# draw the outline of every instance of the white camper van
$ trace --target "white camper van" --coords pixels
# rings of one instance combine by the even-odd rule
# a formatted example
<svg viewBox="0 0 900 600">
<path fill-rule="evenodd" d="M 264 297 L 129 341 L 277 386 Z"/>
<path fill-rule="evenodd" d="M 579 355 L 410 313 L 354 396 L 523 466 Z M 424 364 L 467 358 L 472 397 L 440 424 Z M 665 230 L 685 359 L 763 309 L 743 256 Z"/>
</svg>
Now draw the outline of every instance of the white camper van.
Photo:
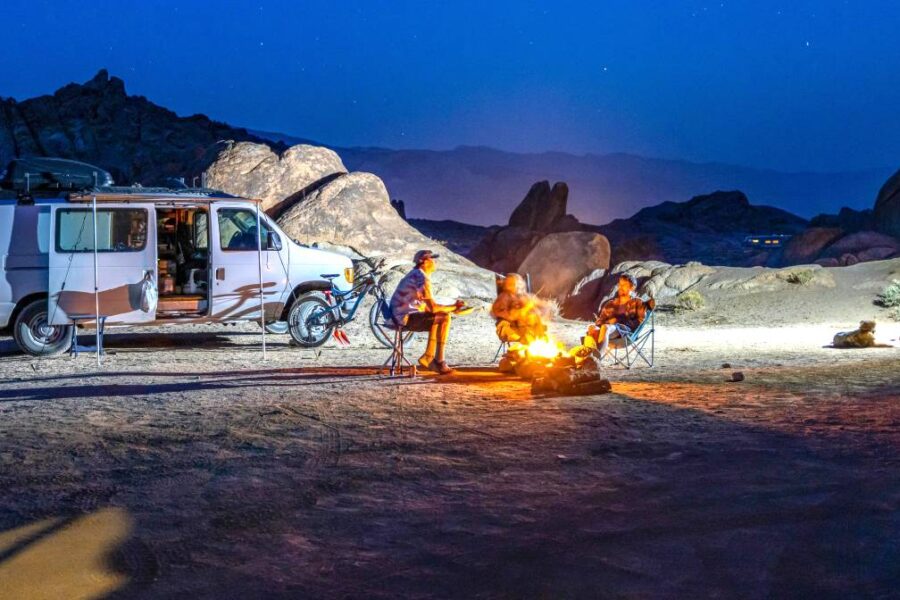
<svg viewBox="0 0 900 600">
<path fill-rule="evenodd" d="M 264 306 L 266 324 L 285 321 L 293 303 L 306 294 L 331 288 L 330 278 L 340 290 L 350 289 L 353 277 L 352 261 L 341 255 L 306 247 L 291 240 L 253 201 L 211 191 L 103 187 L 77 192 L 49 194 L 0 192 L 0 203 L 0 257 L 3 275 L 0 281 L 0 329 L 9 328 L 21 350 L 32 355 L 60 354 L 70 347 L 76 324 L 93 324 L 98 313 L 108 326 L 127 326 L 196 323 L 224 323 L 260 319 L 260 305 Z M 148 311 L 143 281 L 151 280 L 158 289 L 158 303 Z M 98 284 L 95 296 L 95 272 Z"/>
</svg>

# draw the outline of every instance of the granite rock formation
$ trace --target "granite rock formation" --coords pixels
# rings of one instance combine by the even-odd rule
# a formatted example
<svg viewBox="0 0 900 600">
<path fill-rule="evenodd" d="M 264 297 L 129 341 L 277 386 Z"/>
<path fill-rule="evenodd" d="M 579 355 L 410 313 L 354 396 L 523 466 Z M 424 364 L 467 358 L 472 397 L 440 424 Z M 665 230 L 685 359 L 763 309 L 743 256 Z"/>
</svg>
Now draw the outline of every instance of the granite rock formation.
<svg viewBox="0 0 900 600">
<path fill-rule="evenodd" d="M 225 139 L 264 142 L 260 138 L 242 129 L 214 121 L 202 115 L 182 117 L 139 96 L 128 96 L 123 81 L 102 70 L 84 84 L 68 84 L 54 93 L 18 102 L 12 99 L 0 99 L 0 166 L 15 157 L 48 156 L 73 159 L 94 164 L 110 172 L 118 184 L 162 185 L 170 178 L 184 177 L 189 186 L 214 158 L 219 140 Z M 284 150 L 284 144 L 270 143 L 277 150 Z"/>
<path fill-rule="evenodd" d="M 782 234 L 791 235 L 801 232 L 806 226 L 805 220 L 781 209 L 751 204 L 743 193 L 738 191 L 720 192 L 697 196 L 686 202 L 667 202 L 640 210 L 633 217 L 613 221 L 606 225 L 590 228 L 606 235 L 612 247 L 614 263 L 630 260 L 658 260 L 674 264 L 698 260 L 710 264 L 751 266 L 776 263 L 780 259 L 778 250 L 751 249 L 743 241 L 750 235 Z"/>
<path fill-rule="evenodd" d="M 488 228 L 480 242 L 472 249 L 469 256 L 476 264 L 500 273 L 515 272 L 538 242 L 547 234 L 582 230 L 582 226 L 573 216 L 566 213 L 568 186 L 563 182 L 558 182 L 551 188 L 548 181 L 541 181 L 534 184 L 524 198 L 512 213 L 507 226 Z"/>
<path fill-rule="evenodd" d="M 493 274 L 480 268 L 419 232 L 405 221 L 391 204 L 387 189 L 381 180 L 373 174 L 357 172 L 339 176 L 295 201 L 285 209 L 277 221 L 287 234 L 301 243 L 314 244 L 327 244 L 330 249 L 344 250 L 353 255 L 374 258 L 385 257 L 389 268 L 395 271 L 389 280 L 389 285 L 411 267 L 412 256 L 418 249 L 431 249 L 440 254 L 439 269 L 433 276 L 435 293 L 450 299 L 458 297 L 492 299 L 496 292 Z"/>
<path fill-rule="evenodd" d="M 301 197 L 347 171 L 340 158 L 334 151 L 321 147 L 304 144 L 290 147 L 279 155 L 266 145 L 248 142 L 228 142 L 206 171 L 207 186 L 238 196 L 261 199 L 264 210 L 275 216 L 283 211 L 283 206 L 289 206 L 294 196 Z"/>
</svg>

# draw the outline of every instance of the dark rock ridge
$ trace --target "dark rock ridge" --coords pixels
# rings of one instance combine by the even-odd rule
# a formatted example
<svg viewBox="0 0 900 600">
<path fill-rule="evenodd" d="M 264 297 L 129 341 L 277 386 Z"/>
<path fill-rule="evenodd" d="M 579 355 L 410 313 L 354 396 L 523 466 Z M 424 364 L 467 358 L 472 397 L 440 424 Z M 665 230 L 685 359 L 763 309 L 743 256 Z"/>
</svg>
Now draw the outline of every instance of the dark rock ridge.
<svg viewBox="0 0 900 600">
<path fill-rule="evenodd" d="M 815 217 L 810 220 L 810 227 L 833 228 L 837 228 L 849 233 L 860 231 L 876 229 L 874 211 L 873 209 L 857 210 L 847 207 L 842 207 L 837 214 L 821 214 Z"/>
<path fill-rule="evenodd" d="M 0 99 L 0 165 L 5 165 L 12 157 L 49 156 L 74 159 L 97 165 L 111 172 L 118 184 L 162 185 L 168 177 L 185 177 L 188 184 L 214 159 L 216 143 L 225 139 L 263 142 L 278 150 L 285 150 L 285 145 L 264 140 L 245 130 L 214 121 L 203 115 L 182 117 L 139 96 L 128 96 L 123 81 L 102 70 L 84 84 L 68 84 L 54 93 L 18 102 L 12 99 Z"/>
<path fill-rule="evenodd" d="M 880 190 L 876 200 L 874 211 L 875 221 L 880 232 L 896 237 L 900 237 L 900 169 L 884 183 Z"/>
<path fill-rule="evenodd" d="M 772 264 L 779 261 L 781 251 L 748 248 L 744 242 L 746 236 L 774 234 L 795 235 L 806 228 L 807 221 L 782 209 L 751 204 L 744 193 L 737 191 L 718 191 L 711 194 L 696 196 L 685 203 L 665 202 L 659 205 L 642 209 L 628 219 L 618 219 L 606 225 L 591 228 L 606 236 L 611 243 L 614 263 L 630 260 L 657 260 L 675 264 L 698 261 L 710 264 L 745 266 Z"/>
<path fill-rule="evenodd" d="M 886 181 L 880 190 L 873 209 L 857 211 L 845 207 L 836 215 L 820 215 L 811 221 L 811 227 L 790 240 L 784 251 L 780 265 L 788 266 L 813 262 L 826 267 L 848 266 L 863 262 L 890 259 L 900 256 L 900 170 Z"/>
</svg>

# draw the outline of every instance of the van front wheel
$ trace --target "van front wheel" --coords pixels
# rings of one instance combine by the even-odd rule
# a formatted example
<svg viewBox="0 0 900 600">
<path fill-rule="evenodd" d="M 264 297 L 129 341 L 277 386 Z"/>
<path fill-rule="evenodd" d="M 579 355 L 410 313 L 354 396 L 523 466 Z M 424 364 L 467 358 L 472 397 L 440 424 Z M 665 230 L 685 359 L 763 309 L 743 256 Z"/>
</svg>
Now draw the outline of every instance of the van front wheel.
<svg viewBox="0 0 900 600">
<path fill-rule="evenodd" d="M 13 333 L 16 343 L 23 352 L 35 356 L 52 356 L 61 354 L 69 349 L 74 331 L 74 327 L 70 325 L 49 326 L 47 310 L 48 303 L 46 299 L 39 299 L 31 302 L 19 313 L 13 327 Z"/>
</svg>

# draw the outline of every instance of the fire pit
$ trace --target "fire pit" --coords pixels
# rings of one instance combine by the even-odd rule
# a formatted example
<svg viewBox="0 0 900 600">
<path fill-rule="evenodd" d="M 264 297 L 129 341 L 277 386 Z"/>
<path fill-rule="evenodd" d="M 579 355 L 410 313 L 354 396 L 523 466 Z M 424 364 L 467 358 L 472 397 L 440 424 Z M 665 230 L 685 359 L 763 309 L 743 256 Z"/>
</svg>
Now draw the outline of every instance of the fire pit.
<svg viewBox="0 0 900 600">
<path fill-rule="evenodd" d="M 509 350 L 501 359 L 499 369 L 504 372 L 515 372 L 519 377 L 532 381 L 532 395 L 586 395 L 607 393 L 611 391 L 610 382 L 600 376 L 600 363 L 590 352 L 579 346 L 569 351 L 559 342 L 554 340 L 548 335 L 534 340 L 527 344 L 511 344 Z"/>
</svg>

